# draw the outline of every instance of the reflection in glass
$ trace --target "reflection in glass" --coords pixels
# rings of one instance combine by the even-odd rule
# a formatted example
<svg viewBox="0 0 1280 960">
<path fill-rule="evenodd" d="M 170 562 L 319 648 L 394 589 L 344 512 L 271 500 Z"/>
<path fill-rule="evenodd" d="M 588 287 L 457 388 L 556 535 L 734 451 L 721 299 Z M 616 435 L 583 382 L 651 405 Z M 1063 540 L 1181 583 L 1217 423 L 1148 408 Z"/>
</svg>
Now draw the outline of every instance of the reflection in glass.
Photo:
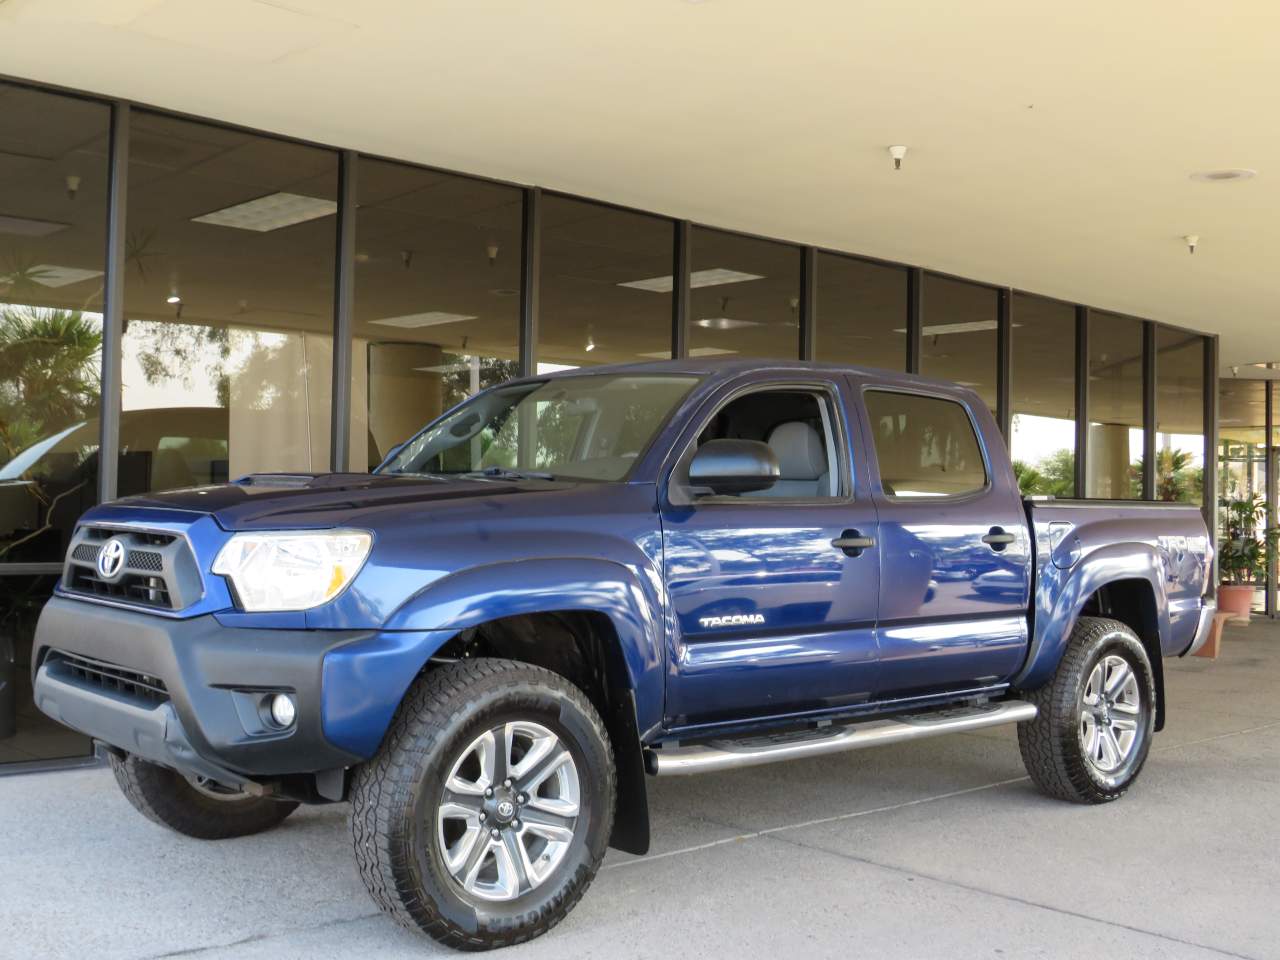
<svg viewBox="0 0 1280 960">
<path fill-rule="evenodd" d="M 542 372 L 587 365 L 669 358 L 671 345 L 673 236 L 672 221 L 603 205 L 546 194 L 542 204 L 542 263 L 538 355 Z"/>
<path fill-rule="evenodd" d="M 1019 487 L 1027 495 L 1075 496 L 1075 308 L 1071 305 L 1015 292 L 1011 308 L 1011 343 L 1010 400 L 1012 414 L 1010 448 Z"/>
<path fill-rule="evenodd" d="M 1156 447 L 1155 496 L 1157 500 L 1201 504 L 1203 500 L 1204 434 L 1204 337 L 1160 326 L 1156 332 Z"/>
<path fill-rule="evenodd" d="M 1142 499 L 1143 407 L 1143 326 L 1141 321 L 1128 317 L 1098 311 L 1089 313 L 1089 425 L 1086 488 L 1086 497 L 1108 499 Z"/>
<path fill-rule="evenodd" d="M 353 361 L 351 468 L 362 471 L 376 467 L 390 451 L 444 411 L 482 389 L 517 377 L 522 196 L 518 188 L 363 157 L 359 162 L 356 237 L 355 333 Z"/>
<path fill-rule="evenodd" d="M 905 371 L 906 360 L 907 270 L 903 268 L 822 252 L 817 257 L 816 290 L 815 359 L 823 362 L 874 367 L 890 370 Z"/>
<path fill-rule="evenodd" d="M 1266 395 L 1268 381 L 1245 379 L 1225 379 L 1219 382 L 1219 431 L 1217 460 L 1219 500 L 1217 514 L 1220 549 L 1229 549 L 1227 545 L 1231 538 L 1231 514 L 1250 514 L 1262 520 L 1261 509 L 1266 500 L 1267 480 Z M 1265 590 L 1259 581 L 1255 593 L 1255 607 L 1262 608 L 1265 604 Z"/>
<path fill-rule="evenodd" d="M 50 720 L 33 706 L 30 686 L 32 634 L 55 577 L 19 574 L 17 564 L 56 564 L 62 560 L 73 525 L 81 513 L 96 502 L 98 479 L 98 425 L 102 331 L 101 319 L 105 245 L 109 109 L 103 104 L 0 83 L 0 764 L 89 755 L 90 740 Z"/>
<path fill-rule="evenodd" d="M 123 408 L 119 489 L 120 495 L 214 482 L 262 471 L 323 471 L 329 468 L 337 159 L 330 151 L 135 110 L 131 119 L 123 353 Z"/>
<path fill-rule="evenodd" d="M 0 83 L 0 224 L 0 563 L 61 561 L 74 520 L 96 501 L 101 318 L 106 222 L 108 107 Z"/>
<path fill-rule="evenodd" d="M 921 336 L 921 373 L 927 376 L 953 381 L 976 391 L 994 414 L 996 407 L 997 323 L 997 292 L 992 288 L 927 273 L 923 279 L 923 312 Z"/>
<path fill-rule="evenodd" d="M 688 345 L 690 357 L 724 357 L 743 356 L 793 360 L 799 356 L 800 250 L 788 245 L 695 226 L 691 231 L 691 300 Z"/>
</svg>

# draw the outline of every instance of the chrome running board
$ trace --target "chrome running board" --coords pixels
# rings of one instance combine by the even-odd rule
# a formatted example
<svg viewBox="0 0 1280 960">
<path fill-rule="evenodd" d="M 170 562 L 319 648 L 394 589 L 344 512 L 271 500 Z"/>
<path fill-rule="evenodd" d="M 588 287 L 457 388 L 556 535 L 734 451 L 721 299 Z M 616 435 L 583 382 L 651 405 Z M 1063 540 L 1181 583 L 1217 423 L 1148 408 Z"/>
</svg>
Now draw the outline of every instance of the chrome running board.
<svg viewBox="0 0 1280 960">
<path fill-rule="evenodd" d="M 654 748 L 646 753 L 647 772 L 661 776 L 695 774 L 811 757 L 1030 720 L 1037 716 L 1036 705 L 1021 701 L 1003 701 L 975 707 L 953 708 L 897 716 L 842 726 L 832 726 L 797 733 L 770 735 L 732 740 L 724 739 L 682 746 Z"/>
</svg>

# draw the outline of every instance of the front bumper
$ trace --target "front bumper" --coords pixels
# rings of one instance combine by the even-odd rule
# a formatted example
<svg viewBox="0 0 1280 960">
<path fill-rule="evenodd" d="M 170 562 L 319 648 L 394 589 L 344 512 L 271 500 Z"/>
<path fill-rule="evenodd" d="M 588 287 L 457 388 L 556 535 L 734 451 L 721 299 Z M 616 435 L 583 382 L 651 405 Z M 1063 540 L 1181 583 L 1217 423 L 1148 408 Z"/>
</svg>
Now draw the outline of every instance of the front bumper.
<svg viewBox="0 0 1280 960">
<path fill-rule="evenodd" d="M 54 596 L 44 608 L 36 631 L 32 662 L 35 705 L 49 716 L 110 746 L 191 775 L 204 776 L 232 786 L 347 767 L 362 759 L 325 738 L 322 720 L 322 690 L 325 655 L 334 648 L 371 636 L 368 632 L 227 628 L 210 616 L 176 620 Z M 285 731 L 269 729 L 258 708 L 264 697 L 276 692 L 294 693 L 298 710 L 295 725 Z"/>
</svg>

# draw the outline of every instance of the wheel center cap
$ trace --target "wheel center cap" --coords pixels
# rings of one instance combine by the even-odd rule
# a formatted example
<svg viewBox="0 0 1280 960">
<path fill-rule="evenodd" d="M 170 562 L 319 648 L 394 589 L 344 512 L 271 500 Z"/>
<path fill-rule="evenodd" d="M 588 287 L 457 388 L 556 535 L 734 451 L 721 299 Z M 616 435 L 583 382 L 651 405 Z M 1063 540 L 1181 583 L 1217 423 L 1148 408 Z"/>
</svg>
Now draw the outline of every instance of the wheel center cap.
<svg viewBox="0 0 1280 960">
<path fill-rule="evenodd" d="M 496 805 L 495 812 L 498 819 L 504 822 L 511 820 L 515 813 L 515 805 L 510 799 L 502 799 Z"/>
</svg>

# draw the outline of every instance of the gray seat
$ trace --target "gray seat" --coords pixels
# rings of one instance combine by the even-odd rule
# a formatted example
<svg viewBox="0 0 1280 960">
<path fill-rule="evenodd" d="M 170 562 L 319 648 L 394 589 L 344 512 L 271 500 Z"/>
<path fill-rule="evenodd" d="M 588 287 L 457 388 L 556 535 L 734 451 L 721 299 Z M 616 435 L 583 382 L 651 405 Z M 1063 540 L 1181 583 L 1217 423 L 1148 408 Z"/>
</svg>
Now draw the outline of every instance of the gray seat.
<svg viewBox="0 0 1280 960">
<path fill-rule="evenodd" d="M 758 494 L 764 497 L 807 498 L 829 495 L 827 456 L 821 436 L 813 427 L 803 421 L 793 421 L 780 424 L 771 431 L 767 442 L 780 463 L 780 478 L 772 487 Z"/>
</svg>

